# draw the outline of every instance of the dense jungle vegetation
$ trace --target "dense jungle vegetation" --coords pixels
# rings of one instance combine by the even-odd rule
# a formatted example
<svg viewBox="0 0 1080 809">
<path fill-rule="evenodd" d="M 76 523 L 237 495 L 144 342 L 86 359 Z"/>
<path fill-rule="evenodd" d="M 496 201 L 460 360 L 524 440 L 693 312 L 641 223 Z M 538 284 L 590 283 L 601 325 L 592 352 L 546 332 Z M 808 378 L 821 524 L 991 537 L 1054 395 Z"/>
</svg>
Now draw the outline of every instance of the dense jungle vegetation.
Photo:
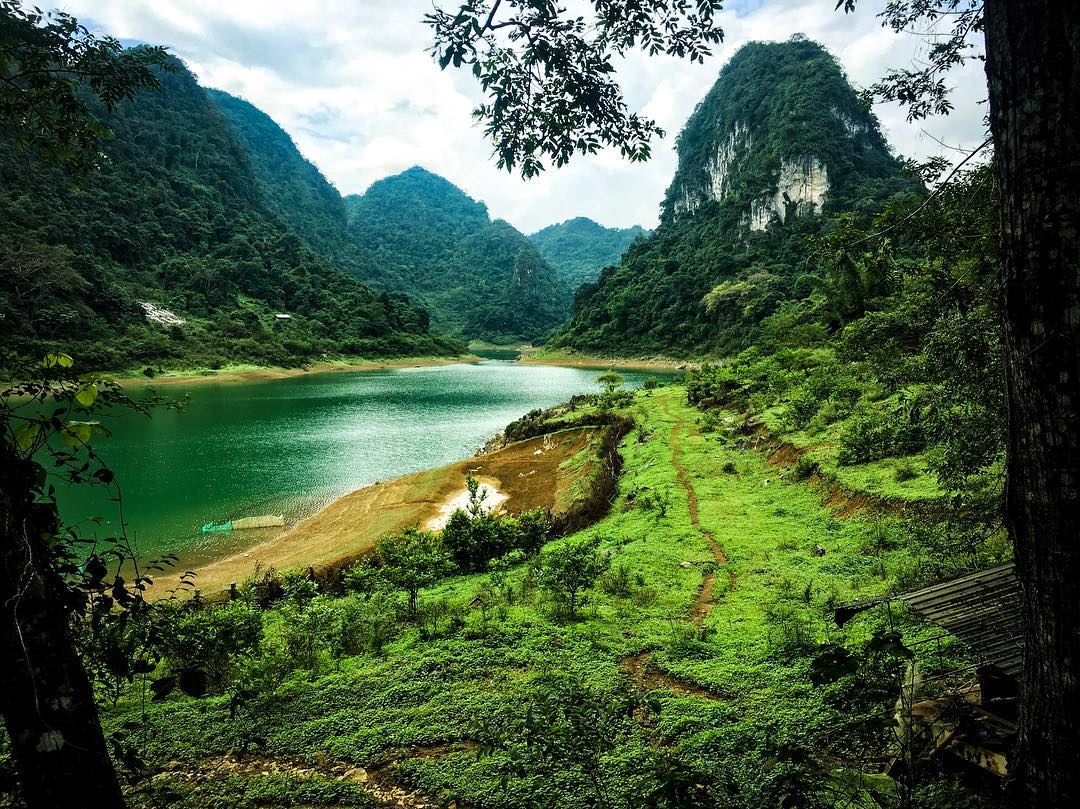
<svg viewBox="0 0 1080 809">
<path fill-rule="evenodd" d="M 721 72 L 716 84 L 696 109 L 678 138 L 679 165 L 663 206 L 661 226 L 647 238 L 632 244 L 619 266 L 606 268 L 596 283 L 582 285 L 575 295 L 572 320 L 548 341 L 552 347 L 621 356 L 645 353 L 677 357 L 728 356 L 757 342 L 762 323 L 785 302 L 804 300 L 814 292 L 817 274 L 807 262 L 806 239 L 828 229 L 836 214 L 854 213 L 864 224 L 892 198 L 923 193 L 920 181 L 901 172 L 901 163 L 890 153 L 872 113 L 862 105 L 834 58 L 816 43 L 797 39 L 782 43 L 751 43 L 738 51 Z M 812 155 L 827 167 L 829 186 L 823 216 L 790 216 L 761 233 L 748 230 L 751 203 L 775 192 L 782 159 Z M 725 166 L 722 197 L 714 199 L 708 173 L 711 157 L 725 150 L 737 125 L 747 133 Z M 699 202 L 694 214 L 675 215 L 676 202 L 689 196 Z"/>
<path fill-rule="evenodd" d="M 87 673 L 128 807 L 578 807 L 582 808 L 999 809 L 1011 805 L 996 784 L 922 753 L 897 716 L 898 693 L 918 678 L 924 694 L 965 689 L 973 652 L 886 597 L 1012 558 L 1003 518 L 1007 405 L 996 270 L 999 189 L 993 163 L 956 171 L 931 194 L 923 182 L 941 178 L 942 163 L 902 167 L 829 54 L 798 37 L 784 44 L 750 44 L 733 58 L 680 137 L 680 162 L 660 227 L 576 293 L 572 320 L 549 341 L 553 348 L 620 356 L 642 352 L 697 359 L 678 383 L 625 392 L 614 370 L 598 376 L 601 392 L 525 416 L 505 428 L 504 441 L 587 428 L 596 438 L 567 462 L 577 481 L 560 511 L 489 515 L 470 475 L 470 503 L 437 532 L 415 528 L 384 538 L 367 557 L 325 570 L 257 570 L 226 595 L 181 591 L 152 600 L 108 569 L 123 556 L 109 550 L 74 562 L 75 532 L 62 541 L 52 492 L 33 482 L 23 525 L 58 567 L 40 590 L 67 575 L 62 616 Z M 229 122 L 184 70 L 162 76 L 162 94 L 102 116 L 116 132 L 102 170 L 71 188 L 23 153 L 4 152 L 2 255 L 14 255 L 1 329 L 31 306 L 43 331 L 9 344 L 19 354 L 62 345 L 90 368 L 227 358 L 290 364 L 330 350 L 354 354 L 457 350 L 456 341 L 429 335 L 429 317 L 460 338 L 539 339 L 562 317 L 555 269 L 525 237 L 440 177 L 414 168 L 344 202 L 269 119 L 240 100 L 215 94 Z M 750 204 L 774 189 L 781 160 L 808 154 L 828 165 L 831 186 L 822 215 L 789 215 L 760 234 L 748 230 Z M 3 449 L 27 479 L 46 480 L 34 457 L 50 424 L 71 448 L 53 454 L 75 480 L 113 481 L 87 446 L 94 422 L 53 417 L 16 430 Z M 90 417 L 98 399 L 124 404 L 120 390 L 70 373 L 72 357 L 54 351 L 43 363 L 67 412 Z M 739 122 L 752 135 L 724 182 L 725 193 L 683 213 L 673 203 L 717 186 L 706 168 Z M 136 306 L 149 293 L 187 321 L 156 332 Z M 366 274 L 382 290 L 420 282 L 419 310 L 400 292 L 377 293 L 339 270 Z M 13 739 L 0 734 L 0 777 L 14 785 Z M 202 126 L 156 126 L 172 116 Z M 290 199 L 306 199 L 304 216 L 288 210 Z M 282 309 L 295 317 L 283 326 L 270 319 Z M 19 806 L 14 787 L 0 805 Z"/>
<path fill-rule="evenodd" d="M 452 334 L 470 340 L 499 342 L 539 341 L 564 319 L 569 298 L 559 283 L 556 273 L 524 235 L 503 220 L 490 220 L 484 204 L 473 200 L 450 182 L 417 166 L 403 173 L 374 183 L 363 195 L 347 197 L 351 238 L 372 257 L 372 266 L 379 268 L 373 281 L 385 287 L 407 290 L 431 310 L 434 319 Z"/>
<path fill-rule="evenodd" d="M 166 367 L 218 366 L 233 363 L 292 366 L 328 356 L 378 356 L 458 353 L 458 342 L 429 333 L 429 316 L 401 294 L 379 294 L 343 273 L 268 210 L 258 179 L 243 149 L 213 101 L 177 61 L 161 77 L 161 90 L 144 90 L 109 113 L 96 101 L 90 106 L 113 132 L 98 169 L 72 181 L 62 172 L 6 145 L 0 148 L 0 328 L 5 366 L 58 347 L 74 356 L 82 369 L 119 370 Z M 149 322 L 140 303 L 148 302 L 175 313 L 183 323 Z M 277 312 L 291 315 L 289 322 L 275 321 Z"/>
<path fill-rule="evenodd" d="M 528 238 L 536 245 L 541 254 L 555 269 L 564 288 L 572 294 L 582 283 L 595 281 L 603 267 L 617 264 L 626 249 L 640 236 L 647 235 L 648 231 L 638 226 L 627 228 L 607 228 L 586 217 L 579 217 L 541 229 Z"/>
</svg>

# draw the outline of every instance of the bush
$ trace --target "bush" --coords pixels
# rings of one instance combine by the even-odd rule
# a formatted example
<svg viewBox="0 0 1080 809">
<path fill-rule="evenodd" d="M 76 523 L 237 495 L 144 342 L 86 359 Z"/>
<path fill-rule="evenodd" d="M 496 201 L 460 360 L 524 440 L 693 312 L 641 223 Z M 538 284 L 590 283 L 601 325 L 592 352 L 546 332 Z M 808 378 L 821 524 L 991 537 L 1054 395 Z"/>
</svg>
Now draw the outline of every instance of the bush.
<svg viewBox="0 0 1080 809">
<path fill-rule="evenodd" d="M 565 615 L 572 621 L 576 617 L 578 608 L 583 602 L 581 595 L 582 591 L 592 586 L 607 569 L 610 561 L 608 556 L 600 553 L 598 538 L 564 543 L 544 556 L 542 560 L 539 579 L 543 587 L 552 593 Z"/>
<path fill-rule="evenodd" d="M 196 610 L 184 605 L 166 613 L 165 630 L 162 634 L 164 645 L 164 658 L 172 671 L 200 670 L 206 673 L 209 690 L 214 693 L 222 692 L 238 671 L 243 660 L 259 653 L 262 632 L 262 616 L 258 610 L 243 601 L 232 601 L 219 606 Z"/>
<path fill-rule="evenodd" d="M 506 517 L 499 518 L 487 513 L 479 513 L 473 516 L 459 510 L 451 516 L 441 535 L 443 545 L 450 554 L 462 572 L 487 571 L 490 562 L 515 550 L 530 554 L 536 552 L 546 542 L 551 527 L 550 522 L 544 512 L 539 510 L 523 513 L 518 518 Z"/>
<path fill-rule="evenodd" d="M 802 480 L 806 480 L 819 471 L 820 467 L 819 463 L 807 454 L 803 454 L 798 459 L 793 469 L 793 473 L 796 479 Z"/>
<path fill-rule="evenodd" d="M 922 430 L 902 408 L 895 406 L 887 408 L 861 407 L 850 419 L 840 439 L 838 461 L 843 465 L 859 464 L 888 457 L 913 454 L 923 449 Z"/>
<path fill-rule="evenodd" d="M 789 412 L 792 423 L 798 429 L 805 428 L 816 415 L 822 402 L 813 391 L 806 387 L 798 389 L 789 402 Z"/>
<path fill-rule="evenodd" d="M 915 479 L 919 476 L 919 472 L 915 465 L 909 461 L 903 461 L 895 469 L 893 477 L 896 482 L 901 483 Z"/>
</svg>

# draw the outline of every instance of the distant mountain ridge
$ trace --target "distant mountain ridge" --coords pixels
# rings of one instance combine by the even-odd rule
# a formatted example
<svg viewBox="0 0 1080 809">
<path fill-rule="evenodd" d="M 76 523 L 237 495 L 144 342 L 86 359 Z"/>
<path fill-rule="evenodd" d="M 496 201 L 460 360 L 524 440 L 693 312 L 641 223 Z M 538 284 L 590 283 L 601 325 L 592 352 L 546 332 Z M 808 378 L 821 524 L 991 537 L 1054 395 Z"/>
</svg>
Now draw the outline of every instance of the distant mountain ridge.
<svg viewBox="0 0 1080 809">
<path fill-rule="evenodd" d="M 901 162 L 892 154 L 875 118 L 849 84 L 838 62 L 820 45 L 797 36 L 783 43 L 749 43 L 733 55 L 678 137 L 678 166 L 661 208 L 661 225 L 651 235 L 632 244 L 617 267 L 605 269 L 595 284 L 585 283 L 575 294 L 572 320 L 551 338 L 554 347 L 608 355 L 647 353 L 675 356 L 731 355 L 755 343 L 765 327 L 774 328 L 782 311 L 813 293 L 816 281 L 808 264 L 808 237 L 824 232 L 839 214 L 849 213 L 863 220 L 880 210 L 892 195 L 924 192 L 917 180 L 903 174 Z"/>
<path fill-rule="evenodd" d="M 640 236 L 648 235 L 649 231 L 639 226 L 627 228 L 607 228 L 587 217 L 577 217 L 542 229 L 530 235 L 529 239 L 536 245 L 542 255 L 555 269 L 563 286 L 572 294 L 582 283 L 595 281 L 604 267 L 617 263 L 627 248 Z"/>
<path fill-rule="evenodd" d="M 354 277 L 382 291 L 406 295 L 430 313 L 434 328 L 463 339 L 514 342 L 539 340 L 566 317 L 570 296 L 560 288 L 554 273 L 525 237 L 505 222 L 492 222 L 484 205 L 472 199 L 447 180 L 420 167 L 377 181 L 363 194 L 342 197 L 334 186 L 303 156 L 289 135 L 267 115 L 246 101 L 220 91 L 210 92 L 245 146 L 267 206 L 307 240 L 319 252 Z"/>
<path fill-rule="evenodd" d="M 529 240 L 504 220 L 490 220 L 485 204 L 474 200 L 447 180 L 418 166 L 376 182 L 364 194 L 347 197 L 350 237 L 365 253 L 376 268 L 372 277 L 378 284 L 404 291 L 431 311 L 434 321 L 454 335 L 467 339 L 497 342 L 538 341 L 565 319 L 569 297 L 560 285 L 555 272 Z"/>
</svg>

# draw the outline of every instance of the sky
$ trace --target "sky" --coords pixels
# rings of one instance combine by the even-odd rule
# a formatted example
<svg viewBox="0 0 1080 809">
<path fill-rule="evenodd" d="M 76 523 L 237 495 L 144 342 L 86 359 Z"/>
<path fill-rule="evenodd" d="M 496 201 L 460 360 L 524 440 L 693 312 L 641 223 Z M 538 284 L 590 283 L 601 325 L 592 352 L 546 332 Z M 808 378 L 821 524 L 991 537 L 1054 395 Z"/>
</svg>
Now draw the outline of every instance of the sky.
<svg viewBox="0 0 1080 809">
<path fill-rule="evenodd" d="M 613 151 L 575 159 L 563 169 L 549 168 L 541 177 L 527 181 L 496 168 L 490 146 L 470 114 L 483 95 L 468 70 L 440 70 L 429 54 L 430 30 L 421 22 L 431 0 L 59 0 L 57 5 L 92 28 L 120 38 L 166 45 L 207 85 L 243 97 L 267 113 L 290 134 L 303 154 L 344 194 L 361 193 L 373 182 L 418 164 L 445 177 L 488 206 L 489 212 L 527 233 L 576 216 L 587 216 L 609 227 L 656 226 L 661 199 L 676 168 L 675 138 L 697 103 L 707 93 L 721 68 L 742 43 L 754 40 L 783 40 L 798 32 L 825 45 L 838 58 L 855 87 L 869 86 L 891 67 L 909 67 L 925 53 L 927 38 L 884 29 L 876 15 L 885 0 L 861 0 L 854 16 L 834 11 L 835 0 L 738 0 L 726 3 L 720 18 L 726 39 L 702 65 L 664 56 L 631 55 L 617 65 L 630 109 L 652 117 L 668 132 L 647 163 L 630 164 Z M 980 63 L 972 63 L 950 76 L 956 109 L 949 117 L 908 124 L 901 108 L 879 105 L 875 109 L 888 139 L 898 153 L 910 157 L 953 153 L 947 147 L 973 147 L 982 141 L 986 91 Z M 457 0 L 435 0 L 452 7 Z"/>
</svg>

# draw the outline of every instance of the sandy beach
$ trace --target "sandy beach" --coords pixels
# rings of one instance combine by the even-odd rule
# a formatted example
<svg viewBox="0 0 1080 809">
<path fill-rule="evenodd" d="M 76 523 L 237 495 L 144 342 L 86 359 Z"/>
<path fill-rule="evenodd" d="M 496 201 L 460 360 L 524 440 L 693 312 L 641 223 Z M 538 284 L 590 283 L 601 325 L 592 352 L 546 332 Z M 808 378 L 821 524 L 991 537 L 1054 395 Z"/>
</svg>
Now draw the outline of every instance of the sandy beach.
<svg viewBox="0 0 1080 809">
<path fill-rule="evenodd" d="M 339 372 L 390 370 L 400 368 L 437 366 L 479 361 L 480 357 L 470 354 L 449 357 L 415 357 L 319 363 L 303 368 L 259 367 L 226 367 L 219 370 L 196 370 L 181 372 L 165 372 L 152 378 L 141 375 L 136 375 L 117 378 L 116 382 L 126 387 L 136 387 L 143 386 L 156 387 L 180 384 L 196 384 L 208 382 L 225 383 L 279 379 L 303 375 Z"/>
<path fill-rule="evenodd" d="M 485 503 L 515 514 L 538 508 L 556 510 L 560 492 L 565 492 L 576 479 L 577 472 L 560 468 L 567 459 L 588 446 L 594 432 L 589 429 L 579 429 L 523 441 L 445 466 L 414 473 L 361 488 L 334 501 L 312 517 L 289 528 L 283 534 L 227 556 L 195 567 L 195 588 L 205 596 L 213 596 L 253 575 L 256 568 L 281 570 L 338 565 L 364 557 L 382 537 L 417 525 L 432 530 L 443 525 L 456 508 L 467 504 L 466 473 L 473 472 L 490 491 Z M 163 595 L 178 584 L 179 574 L 157 577 L 151 595 Z"/>
</svg>

